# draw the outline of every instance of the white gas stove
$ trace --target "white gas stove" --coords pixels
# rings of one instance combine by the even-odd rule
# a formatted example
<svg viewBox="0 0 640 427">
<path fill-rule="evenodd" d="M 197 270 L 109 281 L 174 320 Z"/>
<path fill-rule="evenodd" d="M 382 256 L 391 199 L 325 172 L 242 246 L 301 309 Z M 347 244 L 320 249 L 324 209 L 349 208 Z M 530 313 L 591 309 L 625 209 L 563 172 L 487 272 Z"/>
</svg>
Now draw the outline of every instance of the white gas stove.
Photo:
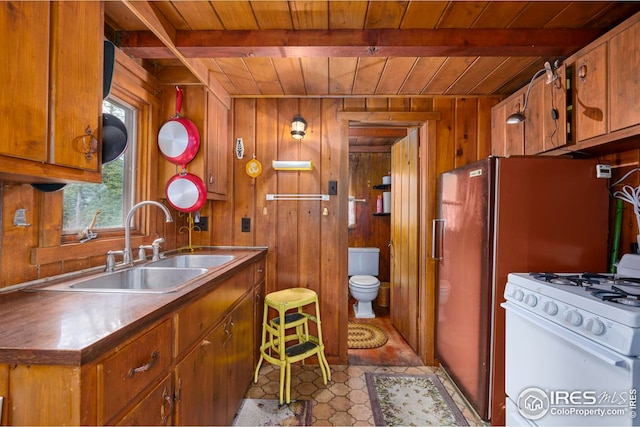
<svg viewBox="0 0 640 427">
<path fill-rule="evenodd" d="M 640 255 L 625 255 L 619 265 L 617 274 L 567 273 L 554 273 L 538 272 L 509 274 L 504 296 L 507 301 L 501 305 L 506 309 L 506 371 L 507 425 L 640 425 L 640 421 L 636 416 L 636 390 L 640 385 Z"/>
</svg>

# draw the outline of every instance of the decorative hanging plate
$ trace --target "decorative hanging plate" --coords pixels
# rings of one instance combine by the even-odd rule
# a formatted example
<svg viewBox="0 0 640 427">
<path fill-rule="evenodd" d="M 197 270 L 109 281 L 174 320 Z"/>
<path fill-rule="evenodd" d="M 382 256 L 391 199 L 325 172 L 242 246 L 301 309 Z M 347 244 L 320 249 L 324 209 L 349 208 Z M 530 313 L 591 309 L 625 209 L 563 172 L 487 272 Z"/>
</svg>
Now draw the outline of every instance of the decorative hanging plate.
<svg viewBox="0 0 640 427">
<path fill-rule="evenodd" d="M 253 159 L 246 163 L 246 172 L 249 176 L 253 178 L 257 178 L 262 172 L 262 166 L 260 162 L 254 158 Z"/>
</svg>

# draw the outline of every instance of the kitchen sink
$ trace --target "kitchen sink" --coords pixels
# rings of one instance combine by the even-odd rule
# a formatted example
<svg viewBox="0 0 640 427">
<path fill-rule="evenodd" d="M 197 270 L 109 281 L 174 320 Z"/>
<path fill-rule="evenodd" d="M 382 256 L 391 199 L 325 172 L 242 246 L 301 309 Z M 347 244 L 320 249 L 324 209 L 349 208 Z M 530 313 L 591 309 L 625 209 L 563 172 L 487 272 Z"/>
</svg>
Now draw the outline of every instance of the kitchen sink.
<svg viewBox="0 0 640 427">
<path fill-rule="evenodd" d="M 217 255 L 195 254 L 182 254 L 149 263 L 145 266 L 180 268 L 212 268 L 220 266 L 235 259 L 235 255 Z"/>
<path fill-rule="evenodd" d="M 168 293 L 176 291 L 193 279 L 208 272 L 207 268 L 181 268 L 159 267 L 139 267 L 113 272 L 41 288 L 39 290 L 66 291 L 104 292 L 123 293 Z"/>
</svg>

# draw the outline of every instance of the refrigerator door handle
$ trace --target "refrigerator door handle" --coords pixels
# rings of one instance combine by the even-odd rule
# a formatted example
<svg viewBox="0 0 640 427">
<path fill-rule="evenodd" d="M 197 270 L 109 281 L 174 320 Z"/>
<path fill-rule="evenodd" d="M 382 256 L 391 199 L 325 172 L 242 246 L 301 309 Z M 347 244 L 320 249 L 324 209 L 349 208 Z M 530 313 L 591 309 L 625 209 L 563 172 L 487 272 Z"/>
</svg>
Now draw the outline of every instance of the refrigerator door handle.
<svg viewBox="0 0 640 427">
<path fill-rule="evenodd" d="M 442 249 L 444 242 L 445 223 L 445 219 L 432 219 L 432 243 L 431 254 L 433 259 L 438 260 L 443 260 Z M 441 223 L 440 227 L 437 223 Z"/>
</svg>

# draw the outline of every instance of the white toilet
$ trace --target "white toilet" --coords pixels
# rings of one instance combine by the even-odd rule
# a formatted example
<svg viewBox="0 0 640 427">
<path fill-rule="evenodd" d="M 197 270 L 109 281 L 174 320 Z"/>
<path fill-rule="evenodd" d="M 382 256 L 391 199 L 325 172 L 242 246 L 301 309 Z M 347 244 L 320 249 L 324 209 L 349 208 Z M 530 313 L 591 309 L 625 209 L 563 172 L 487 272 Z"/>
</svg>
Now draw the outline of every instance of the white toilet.
<svg viewBox="0 0 640 427">
<path fill-rule="evenodd" d="M 375 318 L 375 314 L 372 308 L 372 301 L 377 297 L 380 285 L 380 281 L 376 277 L 379 272 L 379 257 L 380 249 L 371 247 L 354 248 L 348 247 L 348 262 L 349 288 L 351 294 L 357 302 L 354 306 L 355 318 Z"/>
</svg>

